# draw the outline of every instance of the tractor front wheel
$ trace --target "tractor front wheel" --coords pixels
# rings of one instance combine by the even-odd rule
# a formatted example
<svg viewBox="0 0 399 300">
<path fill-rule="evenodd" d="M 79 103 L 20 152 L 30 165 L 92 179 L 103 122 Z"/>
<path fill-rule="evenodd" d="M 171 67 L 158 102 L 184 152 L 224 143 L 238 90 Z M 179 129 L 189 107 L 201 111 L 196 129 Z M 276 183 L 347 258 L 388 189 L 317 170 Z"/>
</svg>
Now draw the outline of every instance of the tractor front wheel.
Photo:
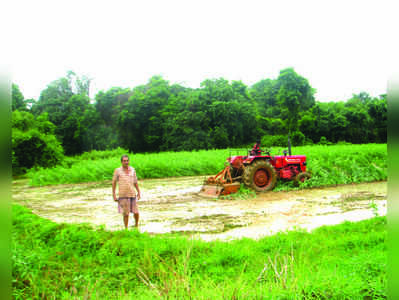
<svg viewBox="0 0 399 300">
<path fill-rule="evenodd" d="M 306 172 L 302 172 L 300 173 L 295 177 L 294 182 L 294 186 L 298 187 L 300 184 L 307 180 L 311 178 L 311 177 L 310 173 Z"/>
<path fill-rule="evenodd" d="M 252 164 L 245 167 L 243 174 L 243 180 L 245 185 L 259 192 L 263 192 L 272 190 L 276 186 L 277 176 L 274 167 L 268 162 L 264 160 L 258 160 Z"/>
</svg>

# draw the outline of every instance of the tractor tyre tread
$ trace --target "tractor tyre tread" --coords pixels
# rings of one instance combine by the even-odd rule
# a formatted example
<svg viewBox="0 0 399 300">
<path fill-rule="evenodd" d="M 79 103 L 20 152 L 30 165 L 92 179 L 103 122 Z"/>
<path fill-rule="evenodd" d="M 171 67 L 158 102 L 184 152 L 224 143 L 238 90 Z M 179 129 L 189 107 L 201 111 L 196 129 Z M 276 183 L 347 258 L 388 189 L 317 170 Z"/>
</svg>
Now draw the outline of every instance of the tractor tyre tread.
<svg viewBox="0 0 399 300">
<path fill-rule="evenodd" d="M 277 175 L 275 170 L 273 166 L 268 162 L 264 160 L 257 160 L 252 164 L 245 167 L 243 174 L 243 181 L 246 186 L 253 189 L 258 192 L 264 192 L 268 191 L 273 190 L 277 182 Z M 271 178 L 271 180 L 269 180 L 269 184 L 265 187 L 258 187 L 255 183 L 253 179 L 256 171 L 260 169 L 262 169 L 260 168 L 266 169 L 268 174 Z"/>
<path fill-rule="evenodd" d="M 304 177 L 304 180 L 307 180 L 311 178 L 311 174 L 308 172 L 302 172 L 298 174 L 297 174 L 293 182 L 293 183 L 295 187 L 299 187 L 301 182 L 301 178 Z"/>
</svg>

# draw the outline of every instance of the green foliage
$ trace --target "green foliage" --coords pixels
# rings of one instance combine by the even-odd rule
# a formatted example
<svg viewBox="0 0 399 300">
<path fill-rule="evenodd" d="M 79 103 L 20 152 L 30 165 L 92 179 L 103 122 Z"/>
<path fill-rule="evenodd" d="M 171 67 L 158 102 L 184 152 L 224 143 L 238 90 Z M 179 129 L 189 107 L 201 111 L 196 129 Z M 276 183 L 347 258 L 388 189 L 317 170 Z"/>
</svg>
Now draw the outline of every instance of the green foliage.
<svg viewBox="0 0 399 300">
<path fill-rule="evenodd" d="M 56 126 L 55 133 L 61 142 L 66 155 L 71 155 L 80 154 L 84 151 L 91 150 L 93 145 L 89 143 L 90 139 L 90 134 L 89 129 L 97 122 L 98 118 L 96 118 L 94 109 L 90 103 L 89 94 L 90 79 L 86 76 L 78 77 L 74 72 L 69 71 L 66 76 L 52 82 L 41 93 L 39 100 L 33 104 L 31 110 L 34 115 L 38 116 L 44 113 L 48 113 L 50 121 Z"/>
<path fill-rule="evenodd" d="M 89 149 L 103 150 L 116 148 L 121 145 L 120 134 L 118 128 L 118 122 L 122 109 L 127 102 L 132 93 L 131 89 L 118 87 L 113 87 L 106 92 L 102 91 L 98 92 L 95 97 L 94 111 L 91 120 L 87 117 L 89 129 L 87 135 L 87 141 L 91 146 Z"/>
<path fill-rule="evenodd" d="M 191 152 L 166 152 L 147 154 L 129 154 L 131 164 L 136 170 L 138 178 L 156 178 L 199 175 L 215 174 L 224 168 L 224 163 L 229 155 L 229 150 L 214 150 L 210 151 L 204 150 Z M 65 183 L 72 183 L 111 180 L 114 169 L 120 166 L 120 159 L 121 155 L 126 153 L 121 149 L 119 150 L 105 152 L 111 155 L 102 159 L 87 159 L 87 157 L 92 157 L 99 156 L 101 152 L 93 152 L 97 154 L 84 154 L 82 159 L 75 157 L 72 164 L 69 168 L 68 164 L 51 169 L 31 170 L 27 175 L 31 180 L 31 185 L 43 185 Z"/>
<path fill-rule="evenodd" d="M 241 183 L 240 187 L 237 193 L 235 193 L 228 195 L 224 195 L 220 196 L 220 199 L 228 199 L 241 200 L 251 198 L 256 198 L 256 192 L 253 190 L 247 187 L 242 183 Z"/>
<path fill-rule="evenodd" d="M 276 92 L 277 94 L 276 84 L 276 80 L 267 79 L 263 79 L 256 83 L 250 88 L 249 93 L 253 100 L 257 103 L 259 111 L 262 116 L 272 117 L 276 117 L 276 113 L 278 114 L 279 111 L 277 105 Z"/>
<path fill-rule="evenodd" d="M 306 110 L 312 107 L 315 103 L 314 96 L 315 90 L 310 85 L 306 79 L 296 73 L 291 67 L 287 69 L 281 70 L 276 82 L 276 87 L 277 91 L 276 98 L 277 102 L 282 108 L 288 124 L 288 133 L 296 129 L 300 110 Z"/>
<path fill-rule="evenodd" d="M 346 184 L 376 181 L 387 180 L 387 144 L 367 144 L 365 145 L 327 145 L 313 146 L 293 147 L 293 154 L 304 154 L 307 158 L 307 166 L 312 175 L 311 179 L 305 182 L 301 187 L 314 187 L 341 184 Z M 292 189 L 292 182 L 284 184 L 279 184 L 275 190 L 287 190 Z"/>
<path fill-rule="evenodd" d="M 385 216 L 355 223 L 346 222 L 335 226 L 324 226 L 311 233 L 300 231 L 283 232 L 258 240 L 244 239 L 227 242 L 206 242 L 174 235 L 164 235 L 152 236 L 134 231 L 122 231 L 110 232 L 100 228 L 96 230 L 85 224 L 75 225 L 57 224 L 37 216 L 21 206 L 13 205 L 12 212 L 13 228 L 11 234 L 12 293 L 14 299 L 155 299 L 283 299 L 378 299 L 387 297 L 387 222 Z"/>
<path fill-rule="evenodd" d="M 106 92 L 102 91 L 98 92 L 95 97 L 96 100 L 95 105 L 96 110 L 99 114 L 104 123 L 108 126 L 115 128 L 117 123 L 118 115 L 119 112 L 123 106 L 128 100 L 131 94 L 131 89 L 124 89 L 120 87 L 113 87 Z"/>
<path fill-rule="evenodd" d="M 305 135 L 301 132 L 300 131 L 296 131 L 291 134 L 291 138 L 290 140 L 293 146 L 301 146 L 305 144 L 306 140 L 306 139 Z"/>
<path fill-rule="evenodd" d="M 371 134 L 375 141 L 381 143 L 385 143 L 387 140 L 387 102 L 386 97 L 387 96 L 383 95 L 380 100 L 376 99 L 371 100 L 368 106 L 368 113 L 370 116 L 372 121 L 371 129 L 372 133 Z"/>
<path fill-rule="evenodd" d="M 12 114 L 12 165 L 13 175 L 19 175 L 24 173 L 29 169 L 36 167 L 48 168 L 53 167 L 62 162 L 63 158 L 63 150 L 60 144 L 54 134 L 55 127 L 48 119 L 47 115 L 44 114 L 36 118 L 28 112 L 20 112 L 16 109 Z"/>
<path fill-rule="evenodd" d="M 30 129 L 35 127 L 35 117 L 31 114 L 32 113 L 15 110 L 17 111 L 13 111 L 12 116 L 12 129 L 16 129 L 22 131 L 26 131 Z"/>
<path fill-rule="evenodd" d="M 266 135 L 268 136 L 263 136 L 261 140 L 261 145 L 265 147 L 270 147 L 274 146 L 281 147 L 287 147 L 288 141 L 288 139 L 286 135 L 276 135 L 272 136 Z"/>
<path fill-rule="evenodd" d="M 162 111 L 168 100 L 171 95 L 171 91 L 169 87 L 169 82 L 158 76 L 153 76 L 146 85 L 136 87 L 133 91 L 128 101 L 123 105 L 118 122 L 118 128 L 122 146 L 127 148 L 132 151 L 137 151 L 139 152 L 159 150 L 162 142 L 162 126 L 163 122 L 161 116 Z"/>
<path fill-rule="evenodd" d="M 327 140 L 326 137 L 323 136 L 320 138 L 319 145 L 331 145 L 332 143 Z"/>
<path fill-rule="evenodd" d="M 188 150 L 218 148 L 223 148 L 245 144 L 252 141 L 252 137 L 256 135 L 256 120 L 252 117 L 256 115 L 256 108 L 250 99 L 245 86 L 241 81 L 232 81 L 231 83 L 223 78 L 212 80 L 206 80 L 201 83 L 201 88 L 196 90 L 183 89 L 177 94 L 171 96 L 168 104 L 163 108 L 162 117 L 165 120 L 163 128 L 164 130 L 161 148 L 163 150 Z"/>
<path fill-rule="evenodd" d="M 12 107 L 12 111 L 19 110 L 19 111 L 23 111 L 27 110 L 26 102 L 22 93 L 19 88 L 19 86 L 13 83 L 12 86 L 11 93 Z"/>
<path fill-rule="evenodd" d="M 214 147 L 218 149 L 222 149 L 228 147 L 229 143 L 228 135 L 224 127 L 223 126 L 221 127 L 216 126 L 214 130 L 210 132 L 211 138 L 211 142 Z"/>
<path fill-rule="evenodd" d="M 333 145 L 305 146 L 292 148 L 293 155 L 306 155 L 308 169 L 312 174 L 312 178 L 303 184 L 302 187 L 312 187 L 360 182 L 387 180 L 387 144 L 367 144 L 365 145 Z M 205 150 L 189 152 L 166 152 L 147 154 L 130 154 L 130 161 L 135 168 L 139 178 L 156 178 L 182 176 L 207 175 L 214 174 L 223 169 L 226 158 L 238 152 L 233 149 L 225 149 L 223 150 Z M 39 186 L 53 184 L 85 182 L 107 180 L 111 180 L 114 169 L 120 166 L 120 156 L 127 151 L 121 148 L 110 151 L 95 151 L 72 158 L 67 158 L 65 164 L 52 169 L 42 169 L 29 171 L 30 184 Z M 276 189 L 293 189 L 292 182 L 285 183 L 279 182 Z M 282 154 L 281 148 L 272 148 L 271 155 Z M 284 147 L 287 148 L 287 141 L 284 136 Z M 241 155 L 246 155 L 246 151 L 240 151 Z M 266 148 L 264 143 L 262 148 Z"/>
<path fill-rule="evenodd" d="M 54 132 L 61 142 L 66 155 L 75 155 L 92 150 L 109 150 L 120 146 L 134 152 L 185 151 L 239 147 L 255 142 L 257 137 L 291 135 L 295 146 L 318 142 L 322 136 L 333 143 L 343 140 L 353 143 L 387 143 L 387 107 L 386 94 L 374 98 L 363 91 L 344 102 L 315 102 L 313 89 L 307 79 L 290 68 L 281 70 L 278 77 L 274 79 L 262 79 L 249 88 L 240 81 L 230 81 L 223 78 L 213 79 L 205 79 L 198 88 L 194 89 L 171 83 L 160 76 L 152 76 L 146 84 L 129 88 L 113 87 L 106 91 L 101 91 L 95 95 L 95 101 L 90 101 L 89 90 L 91 79 L 86 76 L 79 76 L 70 71 L 66 75 L 52 82 L 42 91 L 39 99 L 31 105 L 31 111 L 36 117 L 47 111 L 50 120 L 56 127 Z M 18 86 L 13 85 L 13 108 L 29 109 L 30 105 L 20 92 Z M 266 143 L 283 146 L 276 137 Z"/>
<path fill-rule="evenodd" d="M 344 141 L 338 141 L 336 145 L 351 145 L 351 143 Z"/>
</svg>

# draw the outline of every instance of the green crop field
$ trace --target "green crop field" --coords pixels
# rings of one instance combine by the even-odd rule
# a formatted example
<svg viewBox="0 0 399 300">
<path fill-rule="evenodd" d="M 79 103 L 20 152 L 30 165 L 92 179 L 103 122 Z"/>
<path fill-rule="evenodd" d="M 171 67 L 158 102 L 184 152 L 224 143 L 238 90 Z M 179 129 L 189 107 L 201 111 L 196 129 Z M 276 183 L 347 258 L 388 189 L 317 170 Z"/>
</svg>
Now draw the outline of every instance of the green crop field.
<svg viewBox="0 0 399 300">
<path fill-rule="evenodd" d="M 308 169 L 312 174 L 312 179 L 305 183 L 303 187 L 313 187 L 329 185 L 387 180 L 387 144 L 365 144 L 363 145 L 355 145 L 305 146 L 293 148 L 293 154 L 307 155 Z M 189 152 L 166 152 L 147 154 L 131 154 L 131 163 L 135 168 L 139 178 L 156 178 L 215 174 L 223 168 L 228 156 L 238 154 L 244 155 L 247 151 L 234 149 L 225 149 L 223 150 L 205 150 Z M 113 170 L 120 165 L 120 156 L 126 152 L 123 148 L 110 151 L 95 151 L 84 154 L 78 157 L 68 158 L 64 165 L 49 169 L 31 170 L 27 175 L 30 179 L 30 184 L 35 186 L 68 183 L 75 183 L 108 180 L 112 179 Z M 292 189 L 294 188 L 291 182 L 283 184 L 281 181 L 277 186 L 276 190 Z M 272 148 L 272 154 L 276 155 L 282 152 L 282 148 Z"/>
<path fill-rule="evenodd" d="M 387 279 L 386 217 L 379 217 L 355 223 L 348 222 L 335 226 L 324 226 L 310 233 L 302 231 L 293 231 L 263 238 L 258 241 L 247 239 L 224 242 L 206 242 L 177 235 L 165 235 L 153 236 L 135 231 L 122 231 L 110 232 L 100 228 L 96 230 L 86 224 L 76 225 L 60 224 L 38 217 L 22 206 L 13 205 L 12 254 L 12 291 L 14 299 L 226 299 L 386 299 Z"/>
<path fill-rule="evenodd" d="M 72 225 L 55 223 L 35 215 L 22 206 L 13 205 L 12 254 L 12 291 L 14 299 L 387 299 L 387 282 L 386 217 L 379 217 L 355 223 L 348 222 L 335 226 L 324 226 L 309 233 L 302 231 L 283 232 L 256 241 L 248 238 L 227 242 L 206 242 L 176 234 L 152 235 L 135 231 L 107 231 L 102 227 L 95 229 L 89 224 Z M 383 180 L 387 180 L 387 144 L 366 144 L 360 145 L 307 146 L 293 148 L 293 154 L 305 154 L 308 159 L 308 168 L 313 177 L 301 187 L 311 187 Z M 149 154 L 130 154 L 132 165 L 136 168 L 139 178 L 160 178 L 164 177 L 214 174 L 223 168 L 225 160 L 229 155 L 245 154 L 245 150 L 227 149 L 219 150 L 184 152 L 168 152 Z M 42 185 L 110 180 L 114 169 L 120 165 L 120 156 L 125 153 L 124 148 L 110 151 L 95 151 L 75 157 L 68 157 L 63 165 L 51 169 L 31 170 L 28 174 L 32 185 Z M 294 188 L 291 182 L 279 182 L 275 190 L 289 190 Z M 274 155 L 283 152 L 280 148 L 271 150 Z M 251 192 L 245 189 L 241 193 Z"/>
</svg>

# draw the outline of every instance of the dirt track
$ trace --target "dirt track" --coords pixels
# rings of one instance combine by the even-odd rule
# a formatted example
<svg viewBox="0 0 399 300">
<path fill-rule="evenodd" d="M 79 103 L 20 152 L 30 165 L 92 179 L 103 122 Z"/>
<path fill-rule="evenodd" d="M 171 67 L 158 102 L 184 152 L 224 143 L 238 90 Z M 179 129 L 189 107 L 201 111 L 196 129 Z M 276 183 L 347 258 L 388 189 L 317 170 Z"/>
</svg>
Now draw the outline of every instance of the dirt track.
<svg viewBox="0 0 399 300">
<path fill-rule="evenodd" d="M 143 180 L 139 182 L 143 196 L 139 203 L 141 222 L 140 231 L 153 233 L 179 232 L 200 237 L 205 240 L 238 238 L 243 237 L 257 238 L 296 227 L 310 230 L 322 225 L 338 224 L 346 220 L 356 221 L 372 217 L 377 214 L 386 215 L 387 182 L 381 182 L 286 192 L 273 192 L 258 194 L 255 198 L 227 200 L 205 198 L 197 195 L 204 177 L 184 177 L 178 178 Z M 34 213 L 58 222 L 77 223 L 86 222 L 96 225 L 105 225 L 108 230 L 122 230 L 122 218 L 117 212 L 116 203 L 112 201 L 111 183 L 109 182 L 41 187 L 27 187 L 27 181 L 13 181 L 13 201 L 20 203 L 32 209 Z"/>
</svg>

